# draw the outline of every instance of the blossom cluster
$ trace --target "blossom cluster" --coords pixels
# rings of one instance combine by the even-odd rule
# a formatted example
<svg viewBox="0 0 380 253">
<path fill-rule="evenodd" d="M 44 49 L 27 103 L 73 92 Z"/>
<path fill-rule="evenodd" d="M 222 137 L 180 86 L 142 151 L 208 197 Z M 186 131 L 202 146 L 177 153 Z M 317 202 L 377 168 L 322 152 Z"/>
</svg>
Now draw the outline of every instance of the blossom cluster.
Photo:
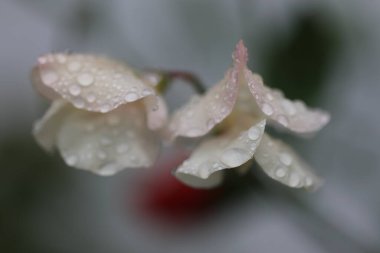
<svg viewBox="0 0 380 253">
<path fill-rule="evenodd" d="M 67 165 L 80 169 L 88 170 L 101 175 L 112 175 L 125 168 L 151 167 L 158 157 L 162 140 L 173 142 L 179 137 L 201 139 L 200 145 L 194 149 L 191 156 L 180 165 L 174 173 L 177 178 L 190 186 L 207 188 L 216 186 L 222 182 L 224 169 L 237 168 L 248 164 L 254 159 L 268 176 L 290 187 L 312 189 L 320 185 L 320 180 L 289 146 L 265 133 L 265 127 L 272 125 L 300 135 L 315 133 L 328 123 L 329 115 L 321 110 L 309 108 L 301 101 L 288 100 L 281 91 L 266 86 L 260 76 L 252 72 L 247 66 L 248 54 L 244 44 L 240 40 L 233 54 L 233 64 L 226 72 L 224 78 L 212 87 L 204 94 L 195 96 L 170 116 L 161 89 L 157 86 L 161 76 L 131 68 L 123 63 L 104 57 L 91 55 L 58 53 L 41 56 L 32 72 L 32 81 L 36 89 L 44 96 L 51 100 L 52 104 L 43 117 L 34 126 L 33 133 L 40 146 L 49 151 L 58 150 Z"/>
</svg>

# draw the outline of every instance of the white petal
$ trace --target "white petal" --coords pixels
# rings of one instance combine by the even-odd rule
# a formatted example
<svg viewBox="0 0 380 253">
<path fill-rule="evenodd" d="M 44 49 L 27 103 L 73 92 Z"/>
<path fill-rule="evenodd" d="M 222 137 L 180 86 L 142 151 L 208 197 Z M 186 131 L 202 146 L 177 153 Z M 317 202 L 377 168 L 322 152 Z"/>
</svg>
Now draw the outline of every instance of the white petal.
<svg viewBox="0 0 380 253">
<path fill-rule="evenodd" d="M 149 129 L 153 130 L 157 130 L 162 128 L 167 123 L 168 119 L 168 110 L 166 104 L 164 100 L 161 96 L 150 96 L 144 99 L 144 100 L 147 116 L 147 122 Z"/>
<path fill-rule="evenodd" d="M 311 171 L 308 165 L 298 157 L 298 156 L 289 146 L 278 140 L 274 140 L 265 134 L 262 139 L 260 144 L 254 155 L 255 159 L 267 175 L 276 180 L 288 186 L 296 188 L 303 188 L 314 189 L 321 185 L 321 180 L 315 175 Z"/>
<path fill-rule="evenodd" d="M 328 123 L 330 118 L 329 114 L 320 110 L 306 107 L 302 101 L 292 101 L 284 97 L 284 95 L 279 90 L 271 89 L 263 84 L 262 78 L 258 75 L 253 73 L 246 68 L 245 74 L 245 78 L 248 83 L 249 88 L 258 106 L 264 115 L 276 123 L 292 131 L 299 133 L 310 133 L 318 131 Z"/>
<path fill-rule="evenodd" d="M 34 125 L 33 130 L 33 134 L 37 141 L 44 149 L 48 151 L 52 151 L 56 142 L 56 137 L 62 123 L 65 117 L 69 112 L 69 108 L 71 107 L 66 101 L 62 100 L 55 100 L 52 104 L 48 110 L 41 119 L 37 121 Z"/>
<path fill-rule="evenodd" d="M 230 114 L 236 102 L 239 90 L 238 76 L 241 75 L 247 60 L 247 52 L 242 42 L 239 42 L 233 54 L 234 66 L 227 71 L 223 80 L 222 80 L 210 89 L 205 95 L 191 99 L 189 103 L 175 112 L 169 126 L 169 130 L 173 138 L 177 136 L 192 137 L 196 137 L 203 136 Z"/>
<path fill-rule="evenodd" d="M 208 132 L 217 124 L 227 117 L 231 112 L 236 101 L 238 89 L 237 80 L 237 72 L 231 69 L 226 74 L 225 78 L 210 90 L 202 97 L 193 97 L 189 103 L 175 112 L 169 126 L 169 129 L 173 137 L 179 136 L 190 137 L 196 137 L 205 135 Z"/>
<path fill-rule="evenodd" d="M 62 125 L 58 135 L 57 145 L 66 163 L 70 166 L 91 171 L 101 175 L 111 175 L 127 167 L 150 167 L 155 160 L 158 152 L 158 144 L 157 139 L 153 133 L 147 128 L 145 118 L 144 109 L 142 103 L 130 103 L 106 114 L 102 114 L 75 109 L 73 109 L 71 113 L 65 120 Z"/>
<path fill-rule="evenodd" d="M 149 96 L 154 94 L 154 89 L 148 84 L 138 77 L 132 70 L 122 63 L 102 57 L 89 55 L 73 54 L 51 54 L 39 58 L 38 63 L 33 72 L 33 82 L 38 90 L 49 98 L 54 99 L 58 94 L 79 109 L 104 113 L 112 110 L 123 104 L 135 101 L 144 97 Z"/>
<path fill-rule="evenodd" d="M 262 120 L 254 125 L 246 131 L 240 132 L 236 130 L 224 135 L 219 136 L 203 141 L 199 147 L 195 149 L 191 156 L 179 167 L 175 173 L 180 180 L 184 178 L 183 174 L 191 175 L 206 180 L 216 172 L 224 169 L 237 167 L 245 163 L 252 158 L 253 155 L 261 140 L 265 126 L 265 120 Z"/>
<path fill-rule="evenodd" d="M 175 177 L 181 181 L 183 183 L 188 186 L 195 188 L 209 189 L 214 188 L 220 185 L 223 181 L 223 174 L 221 171 L 217 171 L 205 179 L 189 174 L 178 172 L 175 173 Z"/>
</svg>

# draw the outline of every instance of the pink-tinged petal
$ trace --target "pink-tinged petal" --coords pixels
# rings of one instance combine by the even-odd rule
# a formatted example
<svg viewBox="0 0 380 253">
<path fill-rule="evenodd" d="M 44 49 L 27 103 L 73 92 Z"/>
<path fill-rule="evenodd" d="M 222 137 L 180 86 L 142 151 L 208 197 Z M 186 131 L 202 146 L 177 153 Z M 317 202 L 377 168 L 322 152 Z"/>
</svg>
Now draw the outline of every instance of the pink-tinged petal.
<svg viewBox="0 0 380 253">
<path fill-rule="evenodd" d="M 144 99 L 144 100 L 147 116 L 147 124 L 149 129 L 153 130 L 157 130 L 163 128 L 166 124 L 168 120 L 168 110 L 166 104 L 164 100 L 161 96 L 150 96 Z"/>
<path fill-rule="evenodd" d="M 176 177 L 183 181 L 186 176 L 198 177 L 200 182 L 204 181 L 206 186 L 213 186 L 206 184 L 211 176 L 224 169 L 233 168 L 240 166 L 244 164 L 251 159 L 257 147 L 258 147 L 265 128 L 265 119 L 256 123 L 246 131 L 241 132 L 237 129 L 232 130 L 229 133 L 205 140 L 201 144 L 193 153 L 175 172 Z M 196 187 L 201 185 L 192 185 Z"/>
<path fill-rule="evenodd" d="M 192 137 L 197 137 L 202 136 L 209 132 L 213 127 L 227 117 L 232 111 L 238 96 L 239 89 L 238 76 L 242 74 L 247 62 L 247 51 L 241 40 L 237 45 L 235 50 L 232 56 L 233 60 L 233 67 L 226 72 L 224 79 L 219 82 L 204 95 L 199 97 L 197 96 L 193 97 L 188 104 L 176 111 L 169 125 L 169 130 L 173 139 L 177 136 Z"/>
<path fill-rule="evenodd" d="M 321 179 L 312 173 L 308 165 L 298 157 L 298 155 L 286 144 L 278 140 L 273 139 L 267 135 L 264 135 L 259 146 L 254 155 L 256 161 L 267 175 L 276 180 L 290 187 L 299 188 L 315 189 L 321 185 Z"/>
<path fill-rule="evenodd" d="M 173 138 L 177 136 L 192 137 L 197 137 L 202 136 L 209 132 L 213 127 L 227 117 L 231 112 L 236 101 L 238 90 L 237 75 L 239 73 L 231 68 L 226 74 L 224 79 L 221 81 L 204 95 L 200 97 L 196 96 L 191 99 L 190 102 L 180 109 L 175 112 L 169 126 L 169 130 Z"/>
<path fill-rule="evenodd" d="M 248 83 L 249 88 L 258 106 L 264 115 L 277 124 L 290 130 L 300 134 L 307 133 L 312 133 L 318 131 L 328 123 L 330 118 L 329 114 L 323 111 L 306 107 L 302 101 L 292 101 L 284 97 L 281 91 L 274 89 L 272 89 L 264 85 L 262 78 L 258 75 L 253 73 L 247 69 L 245 72 L 245 78 Z"/>
<path fill-rule="evenodd" d="M 143 105 L 140 103 L 131 103 L 120 107 L 106 114 L 85 111 L 73 108 L 69 116 L 67 116 L 58 133 L 57 140 L 57 145 L 60 152 L 66 163 L 70 166 L 81 169 L 88 170 L 101 175 L 111 175 L 123 169 L 127 168 L 148 167 L 152 165 L 158 155 L 159 144 L 156 136 L 147 128 Z"/>
<path fill-rule="evenodd" d="M 56 143 L 56 137 L 62 123 L 69 112 L 70 112 L 69 107 L 67 102 L 63 100 L 55 100 L 52 104 L 48 110 L 41 119 L 37 121 L 34 125 L 33 130 L 33 134 L 37 141 L 44 149 L 48 151 L 52 151 Z"/>
<path fill-rule="evenodd" d="M 83 109 L 90 111 L 106 113 L 114 109 L 123 104 L 135 101 L 147 96 L 154 95 L 154 88 L 148 84 L 137 76 L 128 66 L 117 61 L 102 57 L 90 55 L 72 54 L 51 54 L 39 58 L 37 66 L 34 68 L 32 80 L 36 88 L 43 94 L 52 99 L 56 98 L 57 94 L 74 105 L 76 108 Z"/>
</svg>

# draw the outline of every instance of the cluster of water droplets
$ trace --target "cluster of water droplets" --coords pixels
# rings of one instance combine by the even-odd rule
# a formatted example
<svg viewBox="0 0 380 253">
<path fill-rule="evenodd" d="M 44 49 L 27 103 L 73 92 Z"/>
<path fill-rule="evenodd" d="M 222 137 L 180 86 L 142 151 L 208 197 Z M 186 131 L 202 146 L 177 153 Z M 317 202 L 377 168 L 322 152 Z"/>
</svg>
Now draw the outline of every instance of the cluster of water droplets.
<svg viewBox="0 0 380 253">
<path fill-rule="evenodd" d="M 157 149 L 155 139 L 152 135 L 146 128 L 144 118 L 139 115 L 142 112 L 133 108 L 120 108 L 106 114 L 99 114 L 91 112 L 77 111 L 64 122 L 58 136 L 58 146 L 62 153 L 64 159 L 67 164 L 74 167 L 91 170 L 102 175 L 110 175 L 127 167 L 146 167 L 151 165 L 153 158 L 150 157 L 153 149 Z"/>
<path fill-rule="evenodd" d="M 265 172 L 271 177 L 291 187 L 299 188 L 303 187 L 308 188 L 312 187 L 316 182 L 315 176 L 311 174 L 309 169 L 306 164 L 299 159 L 291 149 L 284 144 L 278 141 L 273 141 L 267 136 L 265 136 L 259 147 L 254 155 L 256 160 L 260 165 Z"/>
<path fill-rule="evenodd" d="M 262 78 L 256 74 L 252 74 L 248 69 L 245 74 L 250 89 L 258 106 L 259 106 L 264 115 L 282 126 L 294 131 L 302 133 L 305 132 L 313 132 L 318 130 L 326 124 L 329 120 L 329 116 L 325 113 L 321 111 L 307 108 L 305 104 L 300 100 L 292 101 L 284 97 L 283 93 L 281 91 L 267 87 L 263 83 Z"/>
<path fill-rule="evenodd" d="M 227 117 L 231 112 L 235 103 L 238 94 L 237 71 L 231 68 L 226 74 L 225 78 L 206 93 L 204 96 L 200 97 L 195 96 L 183 107 L 176 112 L 170 124 L 169 128 L 175 137 L 176 136 L 197 137 L 205 134 L 213 128 L 217 124 Z"/>
<path fill-rule="evenodd" d="M 76 108 L 105 113 L 116 108 L 122 104 L 132 102 L 144 97 L 154 94 L 153 88 L 148 84 L 137 76 L 133 71 L 123 64 L 109 59 L 90 55 L 68 54 L 52 54 L 39 58 L 38 63 L 40 78 L 43 84 L 57 92 L 65 99 L 71 102 Z"/>
<path fill-rule="evenodd" d="M 208 141 L 196 150 L 191 157 L 181 165 L 178 171 L 181 172 L 194 175 L 204 179 L 208 178 L 211 174 L 223 169 L 237 167 L 250 160 L 259 144 L 265 128 L 265 120 L 252 126 L 250 129 L 239 134 L 233 133 L 233 134 L 215 138 L 215 139 Z"/>
</svg>

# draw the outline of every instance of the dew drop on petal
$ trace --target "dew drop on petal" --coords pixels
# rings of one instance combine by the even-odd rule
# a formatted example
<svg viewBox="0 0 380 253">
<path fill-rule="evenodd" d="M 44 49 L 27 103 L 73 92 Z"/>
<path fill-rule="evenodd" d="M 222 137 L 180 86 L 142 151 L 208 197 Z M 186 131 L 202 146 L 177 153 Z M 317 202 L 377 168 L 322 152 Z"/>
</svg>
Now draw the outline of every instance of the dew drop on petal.
<svg viewBox="0 0 380 253">
<path fill-rule="evenodd" d="M 69 91 L 71 95 L 76 96 L 77 96 L 81 93 L 81 89 L 78 85 L 74 84 L 75 85 L 71 85 L 69 88 Z"/>
<path fill-rule="evenodd" d="M 108 164 L 99 169 L 100 170 L 96 172 L 100 175 L 107 176 L 115 174 L 117 172 L 117 168 L 115 164 L 111 163 L 109 164 Z"/>
<path fill-rule="evenodd" d="M 285 165 L 289 166 L 292 162 L 292 158 L 289 154 L 285 153 L 281 153 L 280 156 L 280 161 Z"/>
<path fill-rule="evenodd" d="M 81 109 L 83 108 L 85 104 L 83 100 L 84 99 L 77 97 L 79 98 L 75 98 L 73 101 L 73 104 L 76 108 Z"/>
<path fill-rule="evenodd" d="M 73 166 L 77 163 L 78 159 L 75 155 L 71 155 L 65 158 L 65 162 L 68 164 L 66 165 Z"/>
<path fill-rule="evenodd" d="M 264 113 L 265 114 L 269 116 L 273 114 L 274 111 L 273 110 L 272 106 L 266 103 L 265 102 L 262 106 L 262 110 Z"/>
<path fill-rule="evenodd" d="M 90 103 L 94 102 L 96 100 L 96 96 L 92 93 L 90 93 L 85 96 L 86 100 Z"/>
<path fill-rule="evenodd" d="M 282 125 L 286 127 L 288 126 L 289 122 L 286 116 L 282 115 L 279 115 L 277 119 L 278 122 Z"/>
<path fill-rule="evenodd" d="M 313 180 L 309 177 L 306 177 L 305 181 L 305 185 L 308 187 L 309 187 L 313 184 Z"/>
<path fill-rule="evenodd" d="M 299 185 L 300 183 L 300 176 L 298 174 L 292 173 L 289 178 L 289 184 L 291 187 L 295 187 Z"/>
<path fill-rule="evenodd" d="M 276 169 L 275 174 L 276 177 L 281 178 L 282 178 L 286 175 L 287 169 L 283 167 L 279 167 L 281 168 Z"/>
<path fill-rule="evenodd" d="M 83 86 L 87 86 L 91 85 L 94 81 L 94 79 L 93 75 L 92 75 L 88 73 L 84 73 L 80 74 L 77 78 L 78 83 Z"/>
<path fill-rule="evenodd" d="M 46 85 L 51 85 L 57 81 L 58 81 L 58 76 L 56 72 L 52 70 L 48 69 L 42 69 L 41 72 L 41 76 L 42 82 Z"/>
<path fill-rule="evenodd" d="M 80 70 L 81 66 L 82 65 L 78 62 L 76 61 L 72 61 L 70 62 L 69 62 L 67 66 L 68 70 L 72 72 L 76 72 Z"/>
<path fill-rule="evenodd" d="M 256 127 L 251 127 L 248 131 L 248 135 L 249 139 L 253 140 L 253 141 L 257 140 L 260 136 L 261 132 L 260 129 L 259 129 Z"/>
<path fill-rule="evenodd" d="M 282 103 L 282 105 L 284 109 L 287 114 L 291 115 L 291 116 L 296 114 L 296 109 L 294 105 L 288 100 L 283 100 Z"/>
<path fill-rule="evenodd" d="M 132 102 L 138 99 L 140 97 L 136 94 L 138 93 L 132 92 L 128 92 L 125 97 L 125 101 L 130 102 Z"/>
<path fill-rule="evenodd" d="M 109 111 L 111 107 L 110 106 L 109 104 L 103 104 L 102 106 L 101 104 L 100 111 L 100 112 L 105 113 Z"/>
<path fill-rule="evenodd" d="M 226 164 L 226 165 L 231 167 L 235 167 L 239 166 L 245 162 L 250 159 L 250 155 L 243 150 L 238 148 L 232 148 L 225 151 L 224 151 L 221 157 L 221 161 Z"/>
</svg>

